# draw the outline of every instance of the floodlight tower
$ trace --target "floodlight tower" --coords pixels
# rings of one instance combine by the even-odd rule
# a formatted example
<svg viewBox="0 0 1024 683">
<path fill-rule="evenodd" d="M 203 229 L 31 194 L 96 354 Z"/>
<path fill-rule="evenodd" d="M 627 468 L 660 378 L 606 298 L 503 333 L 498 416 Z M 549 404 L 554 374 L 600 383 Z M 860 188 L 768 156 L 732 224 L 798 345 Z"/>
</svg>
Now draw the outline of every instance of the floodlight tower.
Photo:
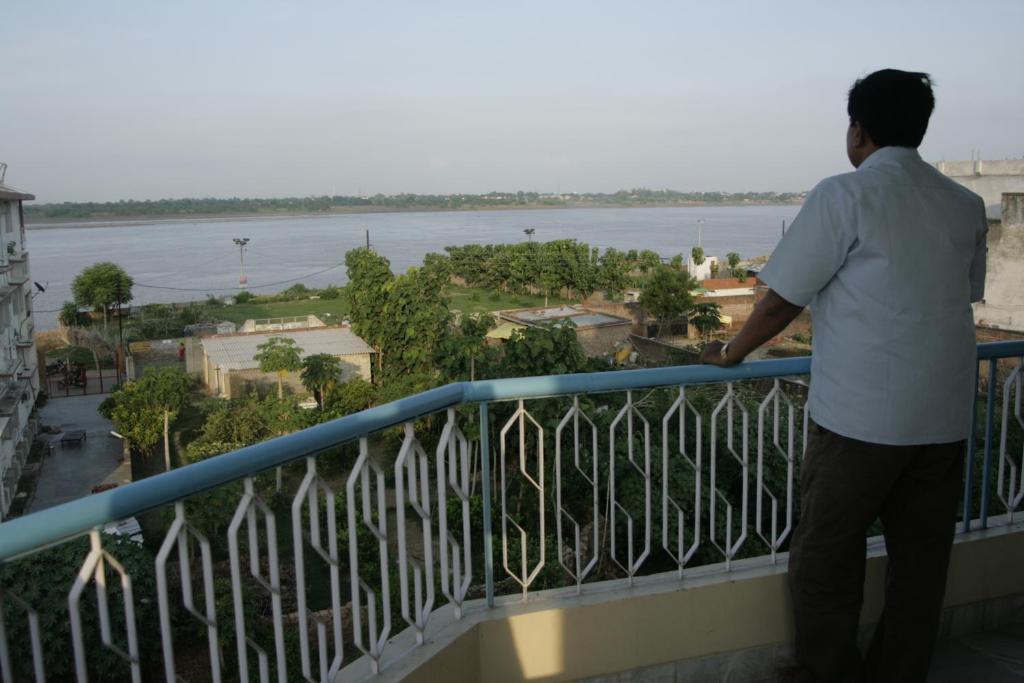
<svg viewBox="0 0 1024 683">
<path fill-rule="evenodd" d="M 250 238 L 233 238 L 233 242 L 240 248 L 240 269 L 239 288 L 244 290 L 247 286 L 247 279 L 244 270 L 244 254 L 246 249 L 246 245 L 250 242 Z"/>
</svg>

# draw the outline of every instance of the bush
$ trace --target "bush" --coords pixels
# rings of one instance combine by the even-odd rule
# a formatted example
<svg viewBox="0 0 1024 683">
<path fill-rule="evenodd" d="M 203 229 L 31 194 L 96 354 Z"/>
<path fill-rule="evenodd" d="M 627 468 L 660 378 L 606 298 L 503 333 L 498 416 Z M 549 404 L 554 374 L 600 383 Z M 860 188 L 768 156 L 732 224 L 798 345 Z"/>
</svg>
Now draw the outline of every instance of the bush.
<svg viewBox="0 0 1024 683">
<path fill-rule="evenodd" d="M 77 305 L 71 301 L 65 301 L 60 310 L 58 317 L 60 324 L 66 327 L 78 326 L 80 323 L 81 314 Z"/>
<path fill-rule="evenodd" d="M 67 606 L 68 592 L 89 550 L 89 540 L 82 537 L 0 566 L 0 584 L 33 606 L 39 612 L 45 669 L 49 680 L 71 680 L 75 677 Z M 149 677 L 147 662 L 159 661 L 160 641 L 156 601 L 147 598 L 155 594 L 153 556 L 142 547 L 125 538 L 103 534 L 103 546 L 128 570 L 132 583 L 139 652 L 143 662 L 144 678 Z M 101 644 L 95 589 L 91 586 L 83 593 L 81 611 L 90 679 L 112 681 L 127 680 L 126 667 L 120 657 Z M 7 641 L 10 646 L 15 680 L 34 680 L 31 671 L 32 659 L 26 619 L 7 620 Z M 118 575 L 108 566 L 106 573 L 109 589 L 111 630 L 116 642 L 123 648 L 126 628 L 119 581 L 111 579 Z"/>
<path fill-rule="evenodd" d="M 320 291 L 320 298 L 327 300 L 333 300 L 337 299 L 341 296 L 342 290 L 338 286 L 331 285 Z"/>
<path fill-rule="evenodd" d="M 311 290 L 301 283 L 297 283 L 280 293 L 280 297 L 284 300 L 299 300 L 307 298 L 311 294 Z"/>
<path fill-rule="evenodd" d="M 494 292 L 489 295 L 488 299 L 492 302 L 499 302 L 501 297 L 499 292 Z"/>
<path fill-rule="evenodd" d="M 240 304 L 249 303 L 254 299 L 254 295 L 248 291 L 244 290 L 237 293 L 234 298 L 236 303 Z"/>
</svg>

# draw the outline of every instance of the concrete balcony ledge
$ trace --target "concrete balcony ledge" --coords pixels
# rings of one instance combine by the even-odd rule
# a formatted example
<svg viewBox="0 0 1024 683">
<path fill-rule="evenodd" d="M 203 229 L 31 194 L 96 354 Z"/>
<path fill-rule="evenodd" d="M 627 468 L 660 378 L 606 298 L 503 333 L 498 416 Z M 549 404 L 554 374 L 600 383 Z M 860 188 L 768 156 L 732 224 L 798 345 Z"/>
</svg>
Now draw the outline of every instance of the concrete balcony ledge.
<svg viewBox="0 0 1024 683">
<path fill-rule="evenodd" d="M 779 554 L 774 565 L 768 556 L 735 561 L 728 572 L 722 564 L 689 569 L 681 580 L 676 572 L 637 578 L 631 587 L 625 579 L 584 585 L 581 596 L 572 588 L 536 592 L 525 603 L 517 596 L 501 597 L 489 611 L 482 600 L 468 602 L 463 619 L 455 620 L 450 605 L 435 611 L 427 627 L 424 646 L 417 647 L 411 629 L 391 638 L 380 676 L 372 675 L 365 656 L 343 669 L 337 681 L 445 681 L 453 683 L 487 680 L 495 683 L 577 681 L 728 681 L 733 682 L 773 680 L 776 667 L 791 664 L 792 627 L 786 554 Z M 962 636 L 1024 620 L 1024 522 L 992 517 L 989 528 L 957 535 L 951 561 L 941 636 Z M 880 615 L 884 593 L 885 545 L 879 536 L 869 540 L 862 627 L 866 636 Z"/>
</svg>

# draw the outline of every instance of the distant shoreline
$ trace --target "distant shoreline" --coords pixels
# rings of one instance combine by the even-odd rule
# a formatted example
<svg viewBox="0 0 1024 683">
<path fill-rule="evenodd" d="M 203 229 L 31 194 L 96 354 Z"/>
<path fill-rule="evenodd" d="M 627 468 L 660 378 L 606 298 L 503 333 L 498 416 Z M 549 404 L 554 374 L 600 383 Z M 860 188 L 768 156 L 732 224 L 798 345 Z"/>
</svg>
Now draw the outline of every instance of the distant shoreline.
<svg viewBox="0 0 1024 683">
<path fill-rule="evenodd" d="M 207 223 L 262 220 L 279 220 L 295 218 L 326 218 L 339 215 L 394 213 L 451 213 L 534 210 L 624 209 L 663 208 L 737 208 L 749 206 L 799 206 L 801 202 L 746 201 L 733 203 L 687 202 L 636 204 L 602 203 L 584 203 L 569 205 L 524 204 L 520 205 L 449 208 L 432 208 L 418 207 L 409 209 L 386 207 L 344 207 L 316 213 L 279 211 L 258 213 L 235 213 L 126 216 L 122 217 L 49 219 L 37 222 L 27 216 L 25 226 L 27 230 L 115 227 L 133 227 L 185 222 Z"/>
</svg>

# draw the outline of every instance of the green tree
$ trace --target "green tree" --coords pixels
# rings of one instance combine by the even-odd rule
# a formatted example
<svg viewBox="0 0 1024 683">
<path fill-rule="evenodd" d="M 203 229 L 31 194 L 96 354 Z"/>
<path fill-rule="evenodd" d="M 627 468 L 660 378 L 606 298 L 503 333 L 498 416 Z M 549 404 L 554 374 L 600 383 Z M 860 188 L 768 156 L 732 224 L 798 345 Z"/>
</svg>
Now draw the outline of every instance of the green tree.
<svg viewBox="0 0 1024 683">
<path fill-rule="evenodd" d="M 740 262 L 740 255 L 735 252 L 729 252 L 726 256 L 727 262 L 731 270 L 735 272 Z"/>
<path fill-rule="evenodd" d="M 191 378 L 176 368 L 163 368 L 158 370 L 150 369 L 138 380 L 125 384 L 113 393 L 110 398 L 101 405 L 101 413 L 113 421 L 116 430 L 125 437 L 131 447 L 144 454 L 149 454 L 163 436 L 165 468 L 170 469 L 169 427 L 186 401 L 191 387 Z"/>
<path fill-rule="evenodd" d="M 108 312 L 113 305 L 130 301 L 132 296 L 133 279 L 117 264 L 110 262 L 100 262 L 86 268 L 72 281 L 72 293 L 75 303 L 81 308 L 90 308 L 103 313 L 105 328 L 108 321 Z"/>
<path fill-rule="evenodd" d="M 484 360 L 494 348 L 486 346 L 486 333 L 494 326 L 495 320 L 494 316 L 487 314 L 463 314 L 457 325 L 438 343 L 436 365 L 441 368 L 444 381 L 459 381 L 467 379 L 474 381 L 478 375 L 478 367 L 485 364 Z"/>
<path fill-rule="evenodd" d="M 357 248 L 346 253 L 345 260 L 349 282 L 346 288 L 346 294 L 349 304 L 349 314 L 354 332 L 374 348 L 377 354 L 378 370 L 382 369 L 383 359 L 383 343 L 384 331 L 381 326 L 382 316 L 387 297 L 385 288 L 394 278 L 388 260 L 367 248 Z"/>
<path fill-rule="evenodd" d="M 691 255 L 694 265 L 700 265 L 704 263 L 705 257 L 705 252 L 701 246 L 695 246 L 691 251 Z"/>
<path fill-rule="evenodd" d="M 746 279 L 746 270 L 739 268 L 740 260 L 740 255 L 734 251 L 727 254 L 727 259 L 731 272 L 734 277 L 738 278 L 740 282 L 744 282 Z"/>
<path fill-rule="evenodd" d="M 647 312 L 657 318 L 659 337 L 665 323 L 669 323 L 682 317 L 693 305 L 694 290 L 698 287 L 697 281 L 688 273 L 669 266 L 659 266 L 655 270 L 641 293 L 640 304 Z"/>
<path fill-rule="evenodd" d="M 257 347 L 258 351 L 252 358 L 258 362 L 261 372 L 277 374 L 278 382 L 278 398 L 283 398 L 283 379 L 287 373 L 300 370 L 302 366 L 300 354 L 304 350 L 297 346 L 295 340 L 289 338 L 273 337 Z"/>
<path fill-rule="evenodd" d="M 564 284 L 566 279 L 561 251 L 556 243 L 548 242 L 541 247 L 539 258 L 538 280 L 536 284 L 543 293 L 545 298 L 544 305 L 548 305 L 551 292 L 556 291 Z"/>
<path fill-rule="evenodd" d="M 598 287 L 611 294 L 621 293 L 629 284 L 630 263 L 623 252 L 610 247 L 605 250 L 601 258 L 598 274 Z"/>
<path fill-rule="evenodd" d="M 80 313 L 78 305 L 72 301 L 65 301 L 61 308 L 58 316 L 58 320 L 61 325 L 69 328 L 78 325 Z"/>
<path fill-rule="evenodd" d="M 164 368 L 157 370 L 148 371 L 136 383 L 142 385 L 141 389 L 147 394 L 152 405 L 162 415 L 165 469 L 170 470 L 170 455 L 169 432 L 170 422 L 175 419 L 187 399 L 192 383 L 189 376 L 177 368 Z"/>
<path fill-rule="evenodd" d="M 356 377 L 340 384 L 331 392 L 327 401 L 326 411 L 329 417 L 334 418 L 340 417 L 367 409 L 373 405 L 377 396 L 376 388 L 368 382 L 360 378 Z"/>
<path fill-rule="evenodd" d="M 411 268 L 408 272 L 391 280 L 385 287 L 385 303 L 377 323 L 381 329 L 379 333 L 384 360 L 385 376 L 392 377 L 398 374 L 422 372 L 434 372 L 433 361 L 438 343 L 448 334 L 451 322 L 451 314 L 443 294 L 444 281 L 437 271 L 420 268 Z"/>
<path fill-rule="evenodd" d="M 543 327 L 528 327 L 514 331 L 504 347 L 504 355 L 500 362 L 501 376 L 510 377 L 568 374 L 586 371 L 589 361 L 577 338 L 575 325 L 570 321 L 559 324 Z"/>
<path fill-rule="evenodd" d="M 338 357 L 328 354 L 313 354 L 302 360 L 301 382 L 316 397 L 322 411 L 325 406 L 327 396 L 339 381 L 341 372 L 341 363 Z"/>
<path fill-rule="evenodd" d="M 721 308 L 717 303 L 709 302 L 702 302 L 694 305 L 690 311 L 690 322 L 701 333 L 702 339 L 707 340 L 712 334 L 723 326 L 721 319 Z"/>
<path fill-rule="evenodd" d="M 38 616 L 45 672 L 49 681 L 76 681 L 70 622 L 68 618 L 68 590 L 79 575 L 83 560 L 90 551 L 89 538 L 79 537 L 22 558 L 0 564 L 0 585 L 27 602 Z M 161 644 L 159 620 L 155 595 L 154 557 L 145 547 L 122 536 L 103 533 L 103 549 L 117 559 L 131 578 L 134 597 L 133 607 L 144 680 L 153 680 L 162 675 L 162 665 L 151 666 L 160 661 Z M 102 645 L 97 592 L 90 589 L 83 591 L 80 611 L 89 680 L 112 681 L 127 680 L 126 664 L 119 654 Z M 19 612 L 20 618 L 13 618 L 9 600 L 5 600 L 5 633 L 14 681 L 34 681 L 32 648 L 27 619 Z M 125 610 L 121 608 L 121 592 L 112 570 L 108 569 L 107 580 L 118 587 L 105 587 L 110 593 L 109 626 L 114 636 L 123 639 L 127 629 Z"/>
<path fill-rule="evenodd" d="M 641 272 L 645 274 L 657 268 L 661 263 L 661 259 L 658 253 L 651 250 L 641 250 L 638 256 L 638 266 Z"/>
<path fill-rule="evenodd" d="M 124 436 L 130 448 L 143 455 L 149 455 L 154 447 L 160 440 L 162 432 L 162 415 L 155 410 L 149 397 L 145 392 L 145 385 L 136 381 L 125 384 L 112 394 L 101 406 L 101 414 L 111 419 L 117 432 Z"/>
</svg>

